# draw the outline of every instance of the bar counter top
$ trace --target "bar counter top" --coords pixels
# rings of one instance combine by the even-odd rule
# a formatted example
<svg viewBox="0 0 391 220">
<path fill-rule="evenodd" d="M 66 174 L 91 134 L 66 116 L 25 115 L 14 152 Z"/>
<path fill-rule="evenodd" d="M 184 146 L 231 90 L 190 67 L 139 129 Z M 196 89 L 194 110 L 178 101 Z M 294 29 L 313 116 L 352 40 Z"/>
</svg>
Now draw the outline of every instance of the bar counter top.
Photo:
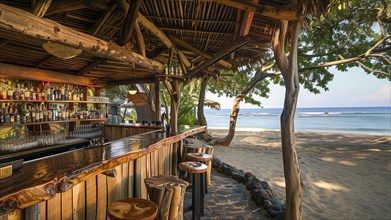
<svg viewBox="0 0 391 220">
<path fill-rule="evenodd" d="M 103 146 L 91 148 L 84 148 L 30 161 L 24 163 L 22 168 L 16 172 L 10 177 L 0 180 L 0 215 L 18 208 L 25 208 L 37 203 L 47 200 L 55 196 L 56 193 L 64 192 L 83 181 L 106 170 L 111 169 L 118 165 L 138 158 L 156 150 L 163 146 L 177 142 L 189 136 L 202 132 L 206 130 L 206 126 L 186 126 L 180 128 L 178 133 L 167 137 L 164 132 L 160 130 L 132 136 L 107 143 Z"/>
</svg>

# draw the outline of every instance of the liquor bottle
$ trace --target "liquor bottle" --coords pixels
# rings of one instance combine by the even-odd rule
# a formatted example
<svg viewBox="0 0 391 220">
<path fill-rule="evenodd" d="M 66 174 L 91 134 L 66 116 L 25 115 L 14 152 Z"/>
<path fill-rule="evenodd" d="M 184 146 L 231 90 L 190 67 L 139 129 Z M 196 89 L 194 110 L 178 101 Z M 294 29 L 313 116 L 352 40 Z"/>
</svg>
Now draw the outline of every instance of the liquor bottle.
<svg viewBox="0 0 391 220">
<path fill-rule="evenodd" d="M 11 125 L 15 124 L 15 115 L 13 113 L 13 107 L 14 106 L 10 105 L 9 115 L 10 119 L 10 123 Z"/>
<path fill-rule="evenodd" d="M 52 107 L 52 121 L 57 121 L 58 120 L 58 116 L 57 105 L 53 104 Z"/>
<path fill-rule="evenodd" d="M 20 117 L 20 123 L 22 124 L 26 124 L 26 114 L 25 116 L 26 112 L 25 107 L 27 106 L 23 105 L 21 110 Z"/>
<path fill-rule="evenodd" d="M 19 86 L 21 87 L 21 88 L 19 92 L 19 99 L 21 100 L 25 100 L 24 95 L 25 90 L 24 85 L 25 84 Z"/>
<path fill-rule="evenodd" d="M 40 122 L 43 122 L 44 120 L 44 111 L 42 106 L 44 105 L 42 104 L 40 104 L 39 119 Z"/>
<path fill-rule="evenodd" d="M 52 121 L 52 111 L 51 104 L 49 104 L 47 111 L 47 121 Z"/>
<path fill-rule="evenodd" d="M 5 82 L 4 82 L 0 84 L 0 99 L 7 99 L 7 91 L 6 87 Z"/>
<path fill-rule="evenodd" d="M 13 93 L 14 91 L 11 85 L 11 81 L 8 81 L 7 97 L 7 99 L 12 100 L 13 98 Z"/>
<path fill-rule="evenodd" d="M 15 114 L 14 112 L 15 118 L 15 123 L 17 124 L 21 124 L 21 119 L 20 115 L 17 108 L 16 110 L 15 108 Z"/>
<path fill-rule="evenodd" d="M 4 119 L 4 125 L 10 125 L 10 115 L 8 111 L 9 111 L 8 108 L 7 104 L 5 108 Z"/>
<path fill-rule="evenodd" d="M 20 84 L 19 83 L 15 85 L 15 88 L 13 92 L 13 99 L 15 100 L 19 100 L 19 94 L 20 88 Z"/>
<path fill-rule="evenodd" d="M 4 125 L 4 116 L 5 112 L 3 108 L 0 108 L 0 126 Z"/>
<path fill-rule="evenodd" d="M 78 101 L 84 101 L 84 96 L 83 91 L 80 87 L 80 100 Z"/>
<path fill-rule="evenodd" d="M 25 123 L 27 123 L 27 124 L 32 122 L 30 113 L 31 111 L 31 107 L 29 104 L 27 108 L 26 107 L 25 118 Z"/>
<path fill-rule="evenodd" d="M 60 100 L 65 100 L 65 85 L 64 85 L 60 87 Z"/>
<path fill-rule="evenodd" d="M 35 109 L 36 109 L 35 116 L 35 122 L 39 122 L 40 120 L 40 111 L 39 106 L 37 103 Z"/>
<path fill-rule="evenodd" d="M 35 96 L 36 94 L 36 100 L 41 100 L 41 91 L 39 87 L 36 87 L 36 91 Z"/>
<path fill-rule="evenodd" d="M 25 86 L 24 97 L 25 100 L 30 100 L 30 88 L 29 83 L 28 85 L 26 81 L 25 85 L 26 84 Z"/>
<path fill-rule="evenodd" d="M 36 111 L 35 106 L 32 106 L 30 111 L 31 121 L 32 123 L 36 122 Z"/>
<path fill-rule="evenodd" d="M 42 109 L 43 116 L 42 121 L 44 122 L 48 121 L 48 117 L 47 119 L 48 115 L 48 113 L 45 105 L 43 103 L 43 111 Z"/>
<path fill-rule="evenodd" d="M 36 91 L 35 93 L 33 85 L 31 85 L 30 92 L 30 100 L 36 100 Z"/>
</svg>

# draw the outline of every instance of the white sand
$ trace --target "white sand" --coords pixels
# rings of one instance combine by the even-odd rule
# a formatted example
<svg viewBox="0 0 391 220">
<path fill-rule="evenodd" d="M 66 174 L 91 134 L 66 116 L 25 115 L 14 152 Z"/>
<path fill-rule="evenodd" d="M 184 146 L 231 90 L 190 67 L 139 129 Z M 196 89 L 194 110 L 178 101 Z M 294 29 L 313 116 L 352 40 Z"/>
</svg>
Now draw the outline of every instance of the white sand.
<svg viewBox="0 0 391 220">
<path fill-rule="evenodd" d="M 391 219 L 391 137 L 367 135 L 307 132 L 305 133 L 297 133 L 296 138 L 301 174 L 305 187 L 303 203 L 303 219 Z M 230 147 L 215 146 L 215 156 L 227 163 L 254 174 L 261 180 L 266 180 L 281 199 L 285 200 L 285 189 L 281 148 L 279 132 L 273 131 L 238 131 Z M 224 136 L 227 132 L 223 130 L 209 130 L 212 135 L 218 137 Z"/>
</svg>

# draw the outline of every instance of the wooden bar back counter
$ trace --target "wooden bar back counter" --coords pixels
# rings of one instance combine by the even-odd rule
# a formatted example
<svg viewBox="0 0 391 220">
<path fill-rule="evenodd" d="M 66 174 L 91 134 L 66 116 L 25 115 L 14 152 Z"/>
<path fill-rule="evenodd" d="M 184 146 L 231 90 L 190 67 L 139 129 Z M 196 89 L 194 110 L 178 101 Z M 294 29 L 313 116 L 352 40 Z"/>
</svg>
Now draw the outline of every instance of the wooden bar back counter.
<svg viewBox="0 0 391 220">
<path fill-rule="evenodd" d="M 167 137 L 163 131 L 157 130 L 116 140 L 106 143 L 102 146 L 90 148 L 83 148 L 25 162 L 21 169 L 17 171 L 10 177 L 0 180 L 0 219 L 106 219 L 107 206 L 113 201 L 120 199 L 131 197 L 147 198 L 147 192 L 143 181 L 147 177 L 161 175 L 176 175 L 180 152 L 180 143 L 185 137 L 197 134 L 206 130 L 206 126 L 180 127 L 180 133 Z M 125 136 L 130 135 L 125 132 Z"/>
</svg>

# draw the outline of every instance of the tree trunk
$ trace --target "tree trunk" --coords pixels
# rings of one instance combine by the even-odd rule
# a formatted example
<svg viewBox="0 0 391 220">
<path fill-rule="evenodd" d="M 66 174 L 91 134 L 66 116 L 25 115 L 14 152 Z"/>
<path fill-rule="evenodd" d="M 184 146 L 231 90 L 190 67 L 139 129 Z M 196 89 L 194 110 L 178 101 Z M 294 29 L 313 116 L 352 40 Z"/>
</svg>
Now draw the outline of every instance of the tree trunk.
<svg viewBox="0 0 391 220">
<path fill-rule="evenodd" d="M 284 80 L 286 90 L 285 95 L 284 108 L 281 117 L 281 135 L 284 170 L 286 189 L 286 207 L 285 220 L 302 219 L 302 198 L 304 190 L 304 185 L 301 178 L 300 173 L 295 142 L 294 123 L 294 117 L 296 109 L 300 85 L 299 84 L 297 54 L 297 47 L 298 37 L 302 20 L 300 19 L 292 23 L 292 36 L 291 36 L 289 61 L 284 52 L 285 45 L 285 38 L 288 27 L 288 21 L 281 21 L 280 27 L 276 31 L 276 36 L 273 43 L 273 47 L 276 61 L 282 73 Z"/>
<path fill-rule="evenodd" d="M 228 135 L 220 139 L 215 139 L 211 141 L 211 145 L 216 145 L 229 146 L 233 139 L 234 138 L 237 119 L 240 109 L 240 103 L 242 100 L 255 85 L 260 81 L 266 78 L 271 76 L 275 76 L 277 74 L 267 74 L 263 72 L 259 69 L 253 78 L 243 91 L 238 95 L 234 101 L 232 109 L 230 115 L 230 121 Z"/>
<path fill-rule="evenodd" d="M 204 105 L 206 89 L 207 83 L 209 79 L 210 78 L 206 77 L 201 80 L 201 88 L 199 97 L 198 101 L 197 112 L 198 125 L 205 126 L 207 125 L 207 122 L 204 113 Z"/>
</svg>

